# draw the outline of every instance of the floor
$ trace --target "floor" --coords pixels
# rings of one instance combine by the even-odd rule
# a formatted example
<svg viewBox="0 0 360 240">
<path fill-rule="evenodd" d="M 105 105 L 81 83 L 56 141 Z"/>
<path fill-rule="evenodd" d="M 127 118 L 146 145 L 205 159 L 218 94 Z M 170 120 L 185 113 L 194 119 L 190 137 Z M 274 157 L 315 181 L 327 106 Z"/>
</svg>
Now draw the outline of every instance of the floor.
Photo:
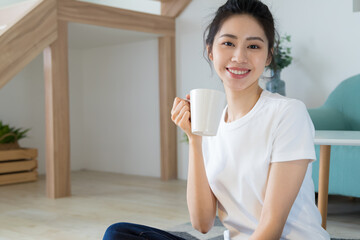
<svg viewBox="0 0 360 240">
<path fill-rule="evenodd" d="M 141 223 L 164 229 L 168 229 L 174 226 L 183 224 L 189 221 L 186 204 L 185 194 L 186 190 L 186 182 L 181 180 L 163 182 L 156 178 L 133 176 L 120 174 L 89 171 L 72 172 L 72 197 L 54 200 L 45 198 L 45 181 L 44 176 L 40 176 L 38 182 L 0 186 L 0 240 L 33 240 L 64 240 L 71 239 L 84 240 L 101 239 L 105 230 L 111 223 L 122 221 Z M 329 202 L 328 230 L 333 237 L 344 238 L 360 238 L 360 199 L 351 200 L 347 198 L 331 196 Z"/>
</svg>

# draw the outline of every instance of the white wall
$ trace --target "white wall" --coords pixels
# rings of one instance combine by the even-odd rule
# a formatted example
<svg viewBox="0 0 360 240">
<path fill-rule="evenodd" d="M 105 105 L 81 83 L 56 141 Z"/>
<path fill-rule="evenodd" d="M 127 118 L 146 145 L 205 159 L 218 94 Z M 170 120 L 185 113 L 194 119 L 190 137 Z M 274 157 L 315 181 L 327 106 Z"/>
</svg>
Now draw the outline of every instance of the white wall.
<svg viewBox="0 0 360 240">
<path fill-rule="evenodd" d="M 91 49 L 83 52 L 83 132 L 84 149 L 82 157 L 86 160 L 86 169 L 143 175 L 160 177 L 160 134 L 159 111 L 158 70 L 158 46 L 157 39 L 141 42 Z"/>
<path fill-rule="evenodd" d="M 360 13 L 354 13 L 352 7 L 352 0 L 339 1 L 335 0 L 320 0 L 316 1 L 308 0 L 301 1 L 291 0 L 264 0 L 274 15 L 280 35 L 286 33 L 292 36 L 293 63 L 288 68 L 284 69 L 281 77 L 286 83 L 287 96 L 302 100 L 310 108 L 318 107 L 323 104 L 329 94 L 343 79 L 360 73 Z M 202 34 L 212 15 L 226 0 L 193 0 L 176 21 L 177 33 L 177 95 L 183 97 L 193 88 L 203 87 L 223 89 L 215 74 L 211 77 L 209 65 L 202 56 L 203 45 Z M 187 163 L 188 145 L 179 141 L 178 146 L 178 159 L 179 177 L 185 179 L 187 174 Z M 179 129 L 178 134 L 181 140 L 182 134 Z"/>
<path fill-rule="evenodd" d="M 83 126 L 84 118 L 83 102 L 84 98 L 83 77 L 83 54 L 81 50 L 70 49 L 69 54 L 69 82 L 70 104 L 70 139 L 71 147 L 70 145 L 71 159 L 71 170 L 78 170 L 86 168 L 86 160 L 83 155 L 84 149 L 84 130 Z"/>
</svg>

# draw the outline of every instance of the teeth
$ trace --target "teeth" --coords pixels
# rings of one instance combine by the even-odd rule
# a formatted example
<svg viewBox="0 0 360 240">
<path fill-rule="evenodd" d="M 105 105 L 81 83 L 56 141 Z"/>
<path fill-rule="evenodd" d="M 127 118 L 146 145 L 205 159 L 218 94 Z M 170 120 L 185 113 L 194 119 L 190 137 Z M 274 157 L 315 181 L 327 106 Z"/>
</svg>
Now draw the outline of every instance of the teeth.
<svg viewBox="0 0 360 240">
<path fill-rule="evenodd" d="M 240 71 L 229 69 L 228 69 L 231 73 L 235 74 L 240 75 L 247 73 L 249 70 L 244 71 Z"/>
</svg>

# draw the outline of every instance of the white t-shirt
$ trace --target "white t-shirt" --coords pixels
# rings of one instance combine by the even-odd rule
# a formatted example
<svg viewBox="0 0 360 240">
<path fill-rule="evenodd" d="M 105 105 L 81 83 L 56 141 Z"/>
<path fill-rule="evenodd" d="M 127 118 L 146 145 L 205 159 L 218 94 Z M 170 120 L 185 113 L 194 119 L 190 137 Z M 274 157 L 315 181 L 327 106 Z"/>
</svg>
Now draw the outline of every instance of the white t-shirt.
<svg viewBox="0 0 360 240">
<path fill-rule="evenodd" d="M 225 107 L 218 131 L 217 136 L 209 137 L 203 137 L 203 153 L 207 177 L 211 188 L 218 201 L 218 216 L 227 229 L 224 233 L 224 238 L 233 240 L 248 239 L 255 230 L 258 224 L 263 206 L 269 166 L 270 162 L 280 162 L 304 159 L 316 160 L 313 140 L 314 134 L 314 128 L 305 106 L 301 101 L 284 97 L 264 90 L 259 99 L 251 111 L 241 118 L 230 123 L 223 121 L 228 108 Z M 312 163 L 310 163 L 307 170 L 306 175 L 298 195 L 291 209 L 283 231 L 281 239 L 301 240 L 317 240 L 330 239 L 329 235 L 321 226 L 321 216 L 315 204 L 314 184 L 312 178 Z"/>
</svg>

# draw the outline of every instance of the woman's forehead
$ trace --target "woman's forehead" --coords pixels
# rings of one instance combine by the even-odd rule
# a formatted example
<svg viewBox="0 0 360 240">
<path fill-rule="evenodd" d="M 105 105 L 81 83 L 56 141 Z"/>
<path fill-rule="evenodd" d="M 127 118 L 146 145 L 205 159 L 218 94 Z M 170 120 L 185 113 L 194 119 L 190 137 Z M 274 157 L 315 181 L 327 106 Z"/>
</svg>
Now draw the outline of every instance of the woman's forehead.
<svg viewBox="0 0 360 240">
<path fill-rule="evenodd" d="M 224 34 L 230 34 L 238 37 L 239 38 L 246 38 L 250 36 L 257 36 L 262 38 L 267 41 L 265 33 L 262 27 L 257 20 L 253 17 L 249 15 L 245 14 L 237 14 L 230 17 L 223 22 L 222 25 L 217 34 L 217 38 L 218 37 Z"/>
</svg>

